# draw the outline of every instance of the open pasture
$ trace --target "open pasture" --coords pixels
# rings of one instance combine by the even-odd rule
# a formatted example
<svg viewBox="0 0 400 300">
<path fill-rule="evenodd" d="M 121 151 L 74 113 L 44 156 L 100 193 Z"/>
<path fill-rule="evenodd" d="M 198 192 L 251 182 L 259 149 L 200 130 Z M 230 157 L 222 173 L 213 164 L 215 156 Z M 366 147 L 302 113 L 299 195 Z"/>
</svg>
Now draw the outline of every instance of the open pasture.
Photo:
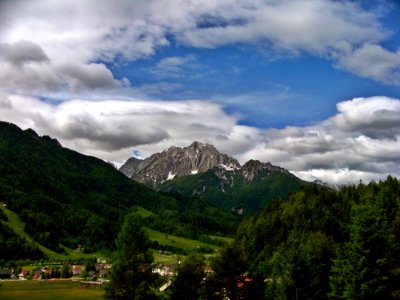
<svg viewBox="0 0 400 300">
<path fill-rule="evenodd" d="M 30 300 L 70 300 L 68 299 L 97 300 L 104 299 L 104 289 L 100 288 L 89 288 L 81 287 L 78 282 L 76 282 L 69 280 L 39 280 L 37 281 L 31 280 L 25 281 L 0 281 L 0 299 L 5 300 L 29 299 Z"/>
</svg>

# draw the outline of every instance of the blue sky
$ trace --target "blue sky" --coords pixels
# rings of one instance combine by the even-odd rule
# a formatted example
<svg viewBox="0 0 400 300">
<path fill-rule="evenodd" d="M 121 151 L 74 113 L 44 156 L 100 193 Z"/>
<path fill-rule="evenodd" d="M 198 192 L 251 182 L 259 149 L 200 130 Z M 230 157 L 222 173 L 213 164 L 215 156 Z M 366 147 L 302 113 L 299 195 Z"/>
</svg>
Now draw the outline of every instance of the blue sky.
<svg viewBox="0 0 400 300">
<path fill-rule="evenodd" d="M 400 6 L 398 1 L 268 0 L 183 1 L 179 0 L 98 1 L 34 0 L 29 2 L 4 0 L 0 3 L 0 119 L 56 137 L 67 147 L 119 164 L 134 154 L 145 157 L 172 145 L 185 146 L 196 140 L 213 144 L 220 150 L 236 157 L 242 162 L 254 158 L 280 165 L 307 180 L 320 179 L 334 183 L 385 178 L 389 174 L 400 176 L 398 157 L 393 153 L 400 145 Z"/>
</svg>

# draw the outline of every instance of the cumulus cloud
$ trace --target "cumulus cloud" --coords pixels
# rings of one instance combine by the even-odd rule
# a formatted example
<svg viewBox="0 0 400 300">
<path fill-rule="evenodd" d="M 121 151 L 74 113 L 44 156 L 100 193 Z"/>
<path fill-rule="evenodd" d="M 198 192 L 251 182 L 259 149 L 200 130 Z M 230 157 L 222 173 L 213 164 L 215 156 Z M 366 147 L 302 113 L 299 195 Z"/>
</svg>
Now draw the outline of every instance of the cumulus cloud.
<svg viewBox="0 0 400 300">
<path fill-rule="evenodd" d="M 262 51 L 293 55 L 300 53 L 307 53 L 333 60 L 334 64 L 358 75 L 384 82 L 399 84 L 399 70 L 398 53 L 384 48 L 378 44 L 385 40 L 391 33 L 380 24 L 381 11 L 365 10 L 355 1 L 306 0 L 290 1 L 246 1 L 234 0 L 212 1 L 202 0 L 198 1 L 174 0 L 128 1 L 120 0 L 111 2 L 106 0 L 70 1 L 51 1 L 43 5 L 42 1 L 4 1 L 0 11 L 0 17 L 6 24 L 0 37 L 0 42 L 11 43 L 21 40 L 29 40 L 41 46 L 52 61 L 57 62 L 70 61 L 84 63 L 99 61 L 109 62 L 117 64 L 153 55 L 160 48 L 176 43 L 191 47 L 212 48 L 235 44 L 256 44 Z M 177 65 L 179 58 L 171 58 L 166 63 Z M 367 61 L 366 66 L 359 62 Z"/>
<path fill-rule="evenodd" d="M 6 43 L 0 44 L 0 58 L 1 58 L 15 65 L 20 65 L 24 63 L 31 62 L 41 62 L 48 61 L 49 59 L 40 46 L 30 41 L 21 40 L 12 44 L 8 44 Z"/>
<path fill-rule="evenodd" d="M 225 113 L 220 105 L 207 101 L 173 101 L 169 102 L 134 99 L 124 101 L 120 100 L 89 101 L 78 99 L 55 104 L 44 102 L 36 98 L 2 93 L 0 97 L 0 119 L 15 123 L 24 128 L 33 128 L 41 134 L 47 134 L 59 139 L 63 145 L 84 153 L 96 156 L 109 161 L 120 163 L 130 157 L 134 152 L 146 157 L 172 145 L 185 146 L 196 140 L 213 144 L 222 152 L 235 156 L 243 163 L 250 159 L 257 159 L 285 167 L 299 176 L 307 180 L 321 179 L 330 183 L 343 183 L 383 179 L 389 174 L 400 177 L 400 157 L 397 152 L 400 147 L 400 100 L 383 97 L 359 98 L 339 103 L 337 114 L 319 123 L 305 127 L 289 127 L 282 129 L 260 129 L 248 126 L 239 125 L 236 118 Z M 370 135 L 375 130 L 383 130 L 391 132 L 390 136 Z"/>
<path fill-rule="evenodd" d="M 41 134 L 47 134 L 59 139 L 62 144 L 87 154 L 93 155 L 116 162 L 120 162 L 129 158 L 133 149 L 140 148 L 142 155 L 148 155 L 173 145 L 185 146 L 196 140 L 217 144 L 222 135 L 226 137 L 221 143 L 222 149 L 236 152 L 249 149 L 255 143 L 253 136 L 256 129 L 236 125 L 236 120 L 224 113 L 221 106 L 205 101 L 182 101 L 178 102 L 146 101 L 131 98 L 131 101 L 111 100 L 93 102 L 85 100 L 71 100 L 56 104 L 46 103 L 36 98 L 7 94 L 2 94 L 0 98 L 0 119 L 16 123 L 24 128 L 33 128 Z M 234 143 L 230 141 L 232 136 L 236 137 Z"/>
<path fill-rule="evenodd" d="M 103 64 L 99 63 L 89 63 L 89 64 L 70 62 L 60 63 L 55 63 L 50 60 L 44 51 L 39 45 L 29 41 L 22 40 L 12 43 L 4 43 L 0 44 L 0 88 L 21 91 L 30 93 L 35 92 L 55 92 L 61 90 L 66 90 L 72 92 L 78 92 L 87 90 L 104 89 L 109 89 L 129 85 L 128 79 L 118 80 L 114 79 L 113 75 L 109 69 Z"/>
<path fill-rule="evenodd" d="M 379 45 L 373 44 L 365 44 L 348 53 L 344 53 L 338 60 L 338 66 L 351 72 L 358 75 L 391 84 L 400 85 L 400 51 L 395 52 L 391 52 L 383 48 Z"/>
<path fill-rule="evenodd" d="M 350 101 L 345 101 L 337 104 L 337 108 L 340 113 L 333 118 L 332 121 L 336 127 L 346 131 L 357 131 L 369 137 L 377 137 L 381 136 L 394 138 L 399 133 L 400 125 L 400 101 L 386 97 L 370 97 L 367 102 L 362 98 L 357 98 Z"/>
<path fill-rule="evenodd" d="M 67 64 L 63 64 L 56 66 L 56 70 L 65 78 L 65 80 L 69 85 L 72 91 L 76 91 L 75 92 L 88 89 L 92 90 L 100 88 L 104 89 L 117 87 L 123 84 L 114 79 L 113 75 L 109 69 L 103 64 L 81 64 L 69 63 Z"/>
<path fill-rule="evenodd" d="M 400 100 L 384 97 L 373 97 L 369 98 L 358 98 L 338 103 L 337 107 L 338 111 L 336 115 L 320 123 L 305 127 L 289 127 L 281 130 L 273 129 L 264 131 L 264 140 L 254 148 L 240 155 L 241 160 L 246 160 L 252 158 L 257 158 L 264 161 L 268 160 L 279 165 L 286 167 L 297 175 L 308 180 L 322 179 L 327 182 L 336 183 L 358 182 L 360 180 L 382 179 L 391 174 L 396 176 L 400 175 L 398 150 L 400 146 Z"/>
</svg>

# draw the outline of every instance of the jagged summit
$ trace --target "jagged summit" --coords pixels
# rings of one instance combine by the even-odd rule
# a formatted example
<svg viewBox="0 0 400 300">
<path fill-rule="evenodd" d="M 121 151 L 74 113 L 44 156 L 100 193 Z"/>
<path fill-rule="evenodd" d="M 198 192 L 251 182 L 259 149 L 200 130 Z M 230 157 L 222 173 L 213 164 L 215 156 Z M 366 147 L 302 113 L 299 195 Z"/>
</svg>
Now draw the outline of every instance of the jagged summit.
<svg viewBox="0 0 400 300">
<path fill-rule="evenodd" d="M 205 199 L 216 206 L 231 210 L 240 214 L 258 210 L 268 202 L 277 197 L 284 197 L 289 192 L 294 191 L 307 184 L 283 168 L 273 165 L 269 162 L 263 162 L 256 160 L 250 160 L 242 166 L 237 160 L 225 154 L 219 152 L 213 145 L 198 142 L 194 142 L 190 145 L 184 148 L 173 146 L 159 153 L 154 154 L 144 160 L 133 158 L 129 159 L 120 169 L 127 176 L 163 192 L 176 192 L 189 197 L 193 196 Z"/>
<path fill-rule="evenodd" d="M 244 176 L 248 181 L 252 181 L 255 178 L 262 172 L 267 173 L 276 172 L 285 173 L 289 174 L 289 171 L 285 169 L 278 166 L 274 166 L 269 162 L 266 163 L 251 159 L 241 168 L 241 170 Z"/>
<path fill-rule="evenodd" d="M 221 166 L 228 170 L 235 170 L 241 167 L 237 160 L 225 154 L 219 152 L 213 145 L 205 144 L 195 141 L 189 146 L 182 148 L 173 146 L 159 153 L 154 154 L 146 159 L 142 160 L 134 158 L 129 159 L 120 169 L 125 175 L 140 182 L 147 183 L 151 182 L 160 183 L 175 178 L 187 175 L 191 175 L 204 172 L 211 169 L 215 166 Z"/>
</svg>

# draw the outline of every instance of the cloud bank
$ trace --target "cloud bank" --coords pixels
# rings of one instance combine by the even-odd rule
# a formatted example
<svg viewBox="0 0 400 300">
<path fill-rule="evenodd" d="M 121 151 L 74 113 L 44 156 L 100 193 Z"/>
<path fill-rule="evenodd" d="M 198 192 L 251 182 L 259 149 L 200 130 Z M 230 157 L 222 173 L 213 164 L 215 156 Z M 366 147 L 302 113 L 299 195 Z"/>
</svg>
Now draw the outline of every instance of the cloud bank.
<svg viewBox="0 0 400 300">
<path fill-rule="evenodd" d="M 15 88 L 32 76 L 39 74 L 37 87 L 51 89 L 60 84 L 56 79 L 59 74 L 71 86 L 71 92 L 92 86 L 109 88 L 117 83 L 106 66 L 97 62 L 120 64 L 154 55 L 160 49 L 173 45 L 210 49 L 230 45 L 244 45 L 253 46 L 271 59 L 283 56 L 293 56 L 307 54 L 328 59 L 335 66 L 360 76 L 389 84 L 400 85 L 400 51 L 386 49 L 380 44 L 393 33 L 381 25 L 382 10 L 365 10 L 357 1 L 301 0 L 293 1 L 225 0 L 219 1 L 153 0 L 125 1 L 89 0 L 85 1 L 73 0 L 47 1 L 45 5 L 40 1 L 5 0 L 0 3 L 0 15 L 2 31 L 0 37 L 0 53 L 11 65 L 0 65 L 0 73 L 5 73 L 16 66 L 16 62 L 33 64 L 29 69 L 26 65 L 17 84 L 10 85 Z M 102 72 L 101 79 L 80 78 L 68 67 L 69 72 L 63 73 L 65 65 L 73 61 L 75 68 L 85 69 L 88 74 L 96 67 Z M 175 74 L 185 58 L 173 57 L 161 63 L 158 74 Z M 11 82 L 2 80 L 4 86 L 9 86 Z M 14 48 L 18 50 L 7 52 L 6 48 Z"/>
<path fill-rule="evenodd" d="M 330 183 L 343 183 L 384 179 L 388 175 L 400 176 L 400 158 L 398 154 L 400 147 L 400 100 L 384 97 L 359 98 L 338 103 L 337 114 L 322 122 L 306 127 L 289 127 L 282 129 L 263 129 L 239 125 L 236 118 L 226 114 L 220 105 L 207 101 L 192 100 L 175 102 L 153 101 L 134 99 L 129 101 L 109 100 L 96 102 L 78 99 L 55 104 L 44 102 L 36 98 L 3 93 L 0 98 L 0 119 L 15 123 L 24 128 L 30 127 L 42 134 L 47 134 L 59 139 L 63 145 L 87 154 L 96 156 L 118 164 L 130 157 L 134 151 L 145 157 L 172 145 L 185 146 L 196 140 L 214 144 L 219 150 L 236 157 L 243 163 L 249 159 L 258 159 L 282 166 L 307 180 L 321 179 Z"/>
</svg>

